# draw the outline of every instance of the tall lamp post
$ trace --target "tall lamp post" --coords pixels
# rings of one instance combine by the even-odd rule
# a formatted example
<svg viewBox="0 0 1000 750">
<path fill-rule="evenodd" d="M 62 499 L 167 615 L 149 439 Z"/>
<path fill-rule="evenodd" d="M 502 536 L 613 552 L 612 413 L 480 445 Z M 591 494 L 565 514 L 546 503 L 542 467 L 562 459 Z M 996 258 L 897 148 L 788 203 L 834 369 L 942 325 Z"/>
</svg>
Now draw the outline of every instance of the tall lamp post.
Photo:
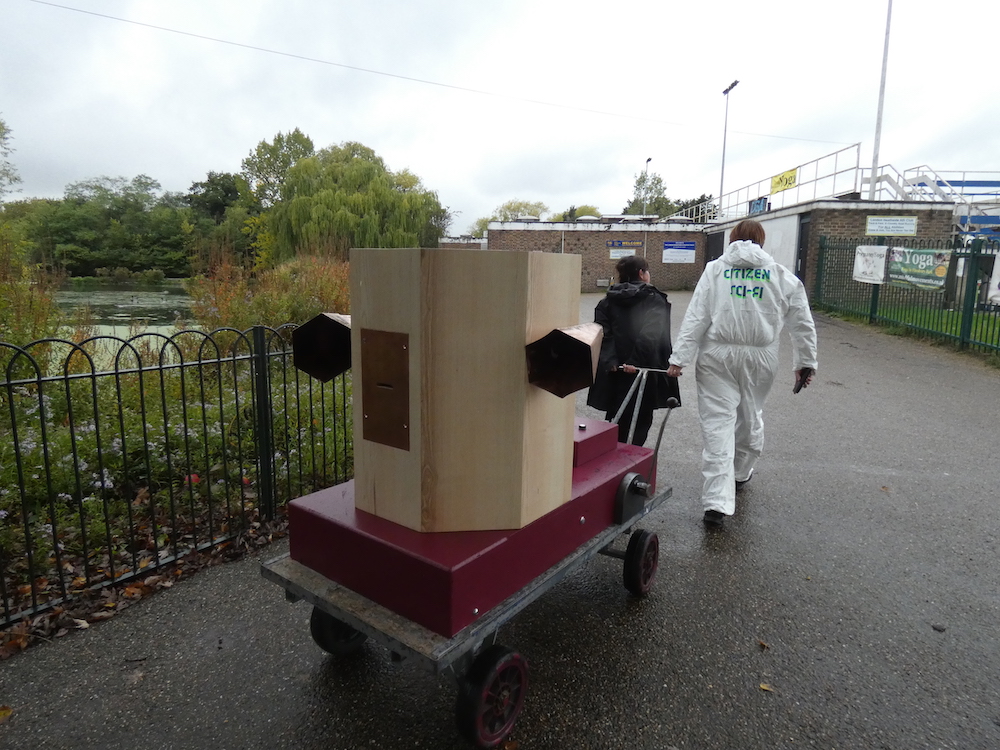
<svg viewBox="0 0 1000 750">
<path fill-rule="evenodd" d="M 648 192 L 648 167 L 651 157 L 646 159 L 645 168 L 645 173 L 644 171 L 645 178 L 643 184 L 643 194 L 642 215 L 645 215 L 646 211 L 646 199 Z"/>
<path fill-rule="evenodd" d="M 722 154 L 722 165 L 720 177 L 719 206 L 719 213 L 721 216 L 722 206 L 722 202 L 724 179 L 725 156 L 726 146 L 726 138 L 728 123 L 728 94 L 736 87 L 739 81 L 735 80 L 722 92 L 725 97 L 725 109 L 724 132 Z"/>
<path fill-rule="evenodd" d="M 889 47 L 889 40 L 892 4 L 892 0 L 888 0 L 888 6 L 880 87 L 877 112 L 876 126 L 873 149 L 873 160 L 869 186 L 869 200 L 874 200 L 876 195 L 876 175 L 879 165 L 880 138 L 883 112 L 883 108 Z"/>
</svg>

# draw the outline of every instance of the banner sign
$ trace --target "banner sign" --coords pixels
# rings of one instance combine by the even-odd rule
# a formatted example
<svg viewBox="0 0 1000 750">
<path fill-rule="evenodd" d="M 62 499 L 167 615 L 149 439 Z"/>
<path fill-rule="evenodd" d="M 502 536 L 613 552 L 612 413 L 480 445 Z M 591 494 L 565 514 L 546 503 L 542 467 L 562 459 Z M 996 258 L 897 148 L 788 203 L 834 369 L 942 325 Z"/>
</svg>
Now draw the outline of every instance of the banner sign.
<svg viewBox="0 0 1000 750">
<path fill-rule="evenodd" d="M 885 270 L 887 253 L 889 249 L 887 246 L 857 246 L 855 253 L 853 279 L 859 282 L 874 284 L 883 284 L 885 280 Z"/>
<path fill-rule="evenodd" d="M 868 216 L 866 223 L 866 236 L 915 236 L 917 232 L 917 216 Z"/>
<path fill-rule="evenodd" d="M 888 274 L 891 285 L 931 290 L 943 289 L 951 257 L 951 250 L 932 250 L 895 247 L 890 250 Z"/>
<path fill-rule="evenodd" d="M 774 176 L 771 179 L 771 192 L 772 194 L 786 190 L 795 187 L 797 183 L 797 168 L 795 168 Z"/>
<path fill-rule="evenodd" d="M 639 255 L 643 249 L 644 245 L 643 240 L 607 240 L 606 245 L 609 250 L 610 259 L 616 260 L 633 255 Z"/>
<path fill-rule="evenodd" d="M 663 263 L 695 263 L 696 243 L 693 241 L 663 241 L 662 260 Z"/>
<path fill-rule="evenodd" d="M 758 214 L 768 211 L 768 196 L 763 196 L 756 199 L 749 201 L 748 211 L 748 215 L 752 216 Z"/>
</svg>

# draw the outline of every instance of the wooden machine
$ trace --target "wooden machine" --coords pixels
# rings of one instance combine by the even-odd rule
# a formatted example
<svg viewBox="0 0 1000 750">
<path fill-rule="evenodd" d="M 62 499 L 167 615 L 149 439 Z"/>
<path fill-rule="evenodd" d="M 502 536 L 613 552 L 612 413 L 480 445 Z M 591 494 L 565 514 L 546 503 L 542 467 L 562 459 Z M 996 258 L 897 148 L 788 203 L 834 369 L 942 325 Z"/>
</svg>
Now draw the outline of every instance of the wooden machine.
<svg viewBox="0 0 1000 750">
<path fill-rule="evenodd" d="M 461 685 L 482 672 L 491 680 L 517 662 L 508 651 L 482 656 L 483 635 L 524 606 L 526 591 L 538 589 L 539 580 L 557 580 L 569 563 L 609 549 L 612 540 L 653 508 L 654 450 L 617 443 L 616 425 L 575 417 L 575 399 L 566 397 L 592 383 L 603 332 L 598 324 L 579 324 L 580 256 L 548 253 L 436 249 L 358 249 L 351 252 L 351 316 L 321 314 L 296 330 L 293 343 L 296 366 L 325 381 L 352 367 L 355 479 L 292 501 L 289 506 L 290 558 L 265 565 L 264 574 L 314 605 L 313 636 L 325 650 L 340 653 L 369 634 L 380 636 L 396 654 L 421 657 L 435 668 L 465 672 Z M 480 699 L 464 690 L 468 711 L 459 707 L 460 726 L 479 746 L 491 747 L 510 731 L 524 695 L 495 708 L 503 720 L 495 726 L 483 726 Z M 636 594 L 645 595 L 655 573 L 658 549 L 655 535 L 639 531 L 624 556 L 626 585 Z"/>
</svg>

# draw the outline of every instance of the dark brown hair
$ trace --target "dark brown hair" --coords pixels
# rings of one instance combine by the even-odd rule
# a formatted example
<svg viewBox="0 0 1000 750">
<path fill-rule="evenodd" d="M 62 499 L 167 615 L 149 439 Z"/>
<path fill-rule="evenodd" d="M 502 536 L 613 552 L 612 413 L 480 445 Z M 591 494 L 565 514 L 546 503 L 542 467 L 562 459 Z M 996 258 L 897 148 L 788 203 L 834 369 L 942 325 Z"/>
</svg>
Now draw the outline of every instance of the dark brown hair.
<svg viewBox="0 0 1000 750">
<path fill-rule="evenodd" d="M 639 274 L 643 271 L 648 271 L 648 264 L 645 258 L 633 255 L 621 258 L 616 265 L 616 270 L 619 276 L 619 283 L 631 282 L 635 282 L 639 281 Z"/>
<path fill-rule="evenodd" d="M 730 242 L 741 240 L 749 240 L 762 247 L 763 247 L 765 238 L 765 232 L 762 225 L 758 222 L 754 220 L 747 219 L 742 221 L 734 227 L 730 234 Z"/>
</svg>

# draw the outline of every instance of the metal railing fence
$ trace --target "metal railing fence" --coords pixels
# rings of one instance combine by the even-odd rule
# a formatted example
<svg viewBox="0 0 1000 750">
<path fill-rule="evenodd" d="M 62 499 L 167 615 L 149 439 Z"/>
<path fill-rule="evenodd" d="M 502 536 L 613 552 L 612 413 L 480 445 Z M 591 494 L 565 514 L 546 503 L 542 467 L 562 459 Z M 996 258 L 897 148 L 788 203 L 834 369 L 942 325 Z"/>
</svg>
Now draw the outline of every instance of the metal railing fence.
<svg viewBox="0 0 1000 750">
<path fill-rule="evenodd" d="M 903 327 L 925 335 L 953 342 L 959 346 L 987 353 L 1000 353 L 1000 305 L 990 303 L 988 293 L 994 267 L 1000 254 L 1000 241 L 977 239 L 967 243 L 961 239 L 932 241 L 909 238 L 834 238 L 823 236 L 820 241 L 816 280 L 812 302 L 819 309 L 866 318 L 869 322 Z M 856 247 L 865 245 L 883 245 L 916 249 L 952 251 L 944 285 L 936 290 L 855 281 L 853 276 Z"/>
<path fill-rule="evenodd" d="M 194 552 L 237 544 L 273 518 L 288 500 L 349 479 L 354 470 L 348 373 L 324 385 L 293 368 L 289 325 L 276 329 L 257 325 L 250 330 L 182 331 L 171 336 L 147 332 L 126 340 L 102 335 L 79 342 L 48 338 L 22 347 L 0 343 L 0 630 L 108 585 L 143 577 Z"/>
<path fill-rule="evenodd" d="M 776 190 L 774 183 L 777 176 L 767 178 L 725 194 L 719 199 L 714 199 L 685 209 L 668 218 L 689 217 L 697 223 L 732 220 L 812 200 L 843 195 L 858 191 L 861 177 L 860 158 L 860 144 L 855 144 L 789 169 L 786 174 L 794 176 L 790 186 L 782 186 Z"/>
</svg>

